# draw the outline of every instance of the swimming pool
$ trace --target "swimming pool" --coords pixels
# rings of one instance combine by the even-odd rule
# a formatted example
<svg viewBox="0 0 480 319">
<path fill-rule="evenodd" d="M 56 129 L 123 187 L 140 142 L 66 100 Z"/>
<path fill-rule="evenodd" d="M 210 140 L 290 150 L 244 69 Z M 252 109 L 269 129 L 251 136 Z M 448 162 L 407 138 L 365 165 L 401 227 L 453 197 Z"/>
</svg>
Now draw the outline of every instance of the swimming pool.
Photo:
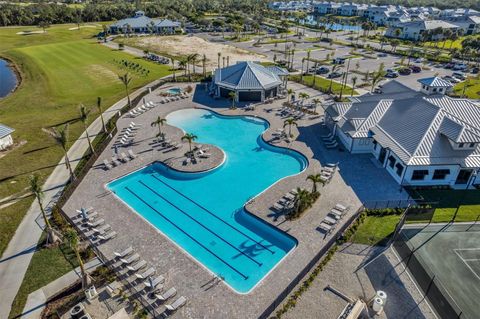
<svg viewBox="0 0 480 319">
<path fill-rule="evenodd" d="M 154 163 L 142 169 L 108 184 L 107 187 L 139 214 L 196 260 L 217 275 L 223 277 L 225 282 L 238 293 L 248 293 L 298 244 L 294 238 L 248 213 L 244 209 L 245 203 L 280 179 L 301 172 L 307 165 L 306 157 L 294 151 L 278 148 L 265 143 L 260 136 L 269 125 L 266 121 L 252 117 L 227 117 L 202 109 L 188 109 L 173 112 L 167 116 L 167 122 L 197 136 L 199 143 L 213 144 L 219 147 L 225 152 L 226 158 L 223 164 L 214 170 L 198 173 L 183 173 L 168 168 L 160 163 Z"/>
<path fill-rule="evenodd" d="M 182 90 L 179 88 L 171 88 L 167 90 L 167 94 L 168 93 L 172 95 L 177 95 L 181 94 Z"/>
</svg>

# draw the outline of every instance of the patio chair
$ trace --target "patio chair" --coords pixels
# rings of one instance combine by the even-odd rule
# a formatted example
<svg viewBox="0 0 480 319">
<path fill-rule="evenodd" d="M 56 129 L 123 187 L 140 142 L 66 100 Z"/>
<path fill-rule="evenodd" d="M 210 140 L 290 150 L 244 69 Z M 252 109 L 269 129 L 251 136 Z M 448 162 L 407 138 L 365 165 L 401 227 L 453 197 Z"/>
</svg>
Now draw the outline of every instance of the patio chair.
<svg viewBox="0 0 480 319">
<path fill-rule="evenodd" d="M 342 211 L 340 212 L 344 212 L 349 208 L 341 204 L 337 203 L 334 208 L 337 210 Z"/>
<path fill-rule="evenodd" d="M 333 226 L 334 225 L 337 223 L 337 219 L 332 218 L 327 216 L 327 217 L 324 218 L 323 222 L 325 222 L 325 223 Z"/>
<path fill-rule="evenodd" d="M 188 157 L 183 161 L 183 165 L 187 165 L 191 163 L 191 159 L 192 158 Z"/>
<path fill-rule="evenodd" d="M 124 258 L 120 258 L 120 260 L 123 264 L 127 264 L 127 265 L 132 263 L 140 259 L 140 255 L 137 253 L 136 253 L 132 255 L 126 259 Z"/>
<path fill-rule="evenodd" d="M 112 161 L 114 166 L 118 166 L 122 164 L 119 162 L 117 157 L 113 156 L 112 157 Z"/>
<path fill-rule="evenodd" d="M 177 310 L 186 304 L 187 300 L 184 296 L 181 296 L 174 302 L 170 305 L 165 305 L 165 306 L 169 311 L 173 311 L 172 312 Z"/>
<path fill-rule="evenodd" d="M 131 265 L 127 265 L 126 268 L 130 271 L 135 272 L 143 268 L 147 265 L 147 262 L 145 260 L 141 260 L 141 261 L 132 266 Z"/>
<path fill-rule="evenodd" d="M 331 211 L 332 213 L 337 215 L 341 216 L 345 215 L 345 212 L 340 211 L 335 208 L 332 208 Z"/>
<path fill-rule="evenodd" d="M 165 104 L 166 102 L 166 100 L 164 98 L 160 100 L 161 105 L 162 104 Z"/>
<path fill-rule="evenodd" d="M 289 200 L 294 200 L 295 198 L 295 196 L 294 195 L 290 193 L 287 193 L 282 196 Z"/>
<path fill-rule="evenodd" d="M 117 235 L 118 234 L 114 231 L 111 232 L 105 235 L 98 235 L 97 238 L 102 241 L 107 241 L 116 237 Z"/>
<path fill-rule="evenodd" d="M 124 251 L 120 252 L 114 252 L 114 256 L 116 257 L 123 258 L 128 255 L 132 253 L 133 253 L 133 249 L 131 246 L 127 248 Z"/>
<path fill-rule="evenodd" d="M 177 292 L 175 288 L 173 287 L 162 294 L 154 294 L 156 298 L 162 301 L 165 301 L 172 297 L 176 295 Z"/>
<path fill-rule="evenodd" d="M 136 273 L 135 276 L 138 279 L 146 279 L 154 274 L 155 274 L 155 269 L 152 267 L 151 267 L 145 271 L 144 272 L 140 274 Z"/>
<path fill-rule="evenodd" d="M 125 163 L 129 161 L 131 159 L 123 152 L 119 155 L 121 155 L 121 160 Z"/>
<path fill-rule="evenodd" d="M 294 189 L 290 190 L 290 193 L 294 195 L 297 195 L 298 193 L 297 189 L 296 188 L 292 188 Z"/>
<path fill-rule="evenodd" d="M 212 155 L 209 153 L 204 153 L 198 156 L 201 158 L 208 158 Z"/>
<path fill-rule="evenodd" d="M 99 219 L 92 222 L 91 221 L 87 221 L 87 226 L 90 226 L 88 227 L 92 228 L 98 227 L 104 224 L 105 222 L 106 221 L 102 218 L 103 219 Z"/>
<path fill-rule="evenodd" d="M 158 284 L 162 284 L 165 280 L 165 278 L 161 275 L 160 275 L 155 278 L 156 279 L 151 280 L 149 279 L 145 281 L 145 285 L 147 288 L 154 289 Z"/>
<path fill-rule="evenodd" d="M 323 167 L 322 166 L 321 171 L 330 172 L 328 173 L 333 173 L 337 170 L 335 168 L 327 167 Z"/>
<path fill-rule="evenodd" d="M 283 207 L 285 206 L 281 204 L 277 202 L 277 203 L 274 204 L 273 207 L 276 211 L 280 212 L 284 210 L 285 207 Z"/>
<path fill-rule="evenodd" d="M 108 224 L 106 224 L 99 228 L 93 227 L 92 226 L 92 230 L 94 234 L 98 235 L 102 235 L 106 233 L 107 231 L 111 230 L 111 226 Z"/>
<path fill-rule="evenodd" d="M 333 230 L 333 227 L 323 222 L 319 225 L 319 228 L 324 231 L 328 234 Z"/>
<path fill-rule="evenodd" d="M 105 169 L 109 170 L 113 168 L 113 166 L 105 159 L 104 158 L 103 162 Z"/>
<path fill-rule="evenodd" d="M 128 154 L 131 158 L 132 159 L 133 159 L 137 158 L 138 155 L 134 153 L 132 149 L 130 149 L 126 152 L 128 152 Z"/>
</svg>

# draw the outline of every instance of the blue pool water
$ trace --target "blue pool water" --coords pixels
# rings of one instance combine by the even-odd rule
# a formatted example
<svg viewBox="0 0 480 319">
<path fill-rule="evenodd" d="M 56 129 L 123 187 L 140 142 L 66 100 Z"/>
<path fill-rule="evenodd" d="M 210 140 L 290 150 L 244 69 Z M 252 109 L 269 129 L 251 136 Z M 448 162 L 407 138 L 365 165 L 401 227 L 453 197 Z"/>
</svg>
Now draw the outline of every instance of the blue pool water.
<svg viewBox="0 0 480 319">
<path fill-rule="evenodd" d="M 177 95 L 181 93 L 181 89 L 179 88 L 171 88 L 167 90 L 167 94 L 168 93 L 172 95 Z"/>
<path fill-rule="evenodd" d="M 307 165 L 306 159 L 299 153 L 271 146 L 262 141 L 260 135 L 269 126 L 266 121 L 251 117 L 227 117 L 202 109 L 189 109 L 174 112 L 167 116 L 168 123 L 198 136 L 197 142 L 216 145 L 226 153 L 226 159 L 222 166 L 210 171 L 199 173 L 182 173 L 166 168 L 162 163 L 155 163 L 143 169 L 112 182 L 108 186 L 115 194 L 169 238 L 212 272 L 224 278 L 225 282 L 236 291 L 240 293 L 247 293 L 291 250 L 296 246 L 296 240 L 285 233 L 246 212 L 243 207 L 247 201 L 263 191 L 281 178 L 301 172 Z"/>
<path fill-rule="evenodd" d="M 305 19 L 300 22 L 305 23 L 305 24 L 318 27 L 321 26 L 325 26 L 325 28 L 334 31 L 357 31 L 361 30 L 361 27 L 357 25 L 353 25 L 337 23 L 327 23 L 321 22 L 319 21 L 320 17 L 313 15 L 308 15 Z"/>
</svg>

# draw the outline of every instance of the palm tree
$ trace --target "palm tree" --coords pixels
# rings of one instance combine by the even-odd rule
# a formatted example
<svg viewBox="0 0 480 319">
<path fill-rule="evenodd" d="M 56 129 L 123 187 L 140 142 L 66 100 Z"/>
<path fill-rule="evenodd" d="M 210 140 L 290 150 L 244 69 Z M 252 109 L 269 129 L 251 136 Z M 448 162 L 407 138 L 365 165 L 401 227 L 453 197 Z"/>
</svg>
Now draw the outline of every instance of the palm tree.
<svg viewBox="0 0 480 319">
<path fill-rule="evenodd" d="M 157 137 L 161 137 L 159 138 L 163 139 L 164 134 L 162 134 L 162 132 L 161 127 L 165 124 L 167 120 L 165 118 L 161 118 L 159 115 L 156 120 L 152 122 L 151 123 L 151 127 L 158 126 L 159 131 L 157 135 Z"/>
<path fill-rule="evenodd" d="M 131 108 L 131 102 L 129 92 L 129 85 L 132 79 L 127 72 L 123 75 L 118 75 L 119 80 L 122 82 L 125 87 L 128 103 L 129 108 Z"/>
<path fill-rule="evenodd" d="M 182 141 L 187 140 L 189 144 L 189 149 L 191 153 L 192 151 L 192 142 L 197 139 L 197 136 L 191 133 L 186 133 L 181 139 Z"/>
<path fill-rule="evenodd" d="M 103 132 L 106 133 L 107 131 L 103 115 L 103 111 L 101 105 L 101 97 L 97 97 L 97 102 L 96 106 L 101 118 Z"/>
<path fill-rule="evenodd" d="M 356 76 L 353 76 L 351 80 L 352 82 L 352 87 L 351 96 L 353 96 L 355 87 L 358 79 Z"/>
<path fill-rule="evenodd" d="M 61 147 L 64 152 L 65 160 L 65 164 L 69 172 L 72 180 L 76 179 L 68 157 L 68 130 L 69 126 L 67 123 L 63 128 L 63 129 L 58 130 L 55 128 L 48 129 L 44 129 L 45 132 L 50 135 L 55 142 L 55 143 Z"/>
<path fill-rule="evenodd" d="M 312 193 L 316 193 L 317 191 L 317 183 L 321 183 L 323 187 L 324 183 L 325 185 L 325 181 L 321 176 L 321 174 L 314 174 L 316 175 L 311 174 L 313 175 L 308 175 L 306 179 L 312 181 L 313 185 L 312 188 Z"/>
<path fill-rule="evenodd" d="M 221 52 L 218 52 L 217 55 L 217 62 L 218 68 L 220 68 L 220 64 Z"/>
<path fill-rule="evenodd" d="M 232 104 L 231 109 L 235 109 L 236 108 L 235 103 L 237 95 L 235 91 L 230 91 L 228 95 L 231 100 L 232 100 Z"/>
<path fill-rule="evenodd" d="M 308 49 L 307 51 L 307 55 L 306 59 L 307 63 L 306 66 L 306 73 L 309 74 L 309 65 L 311 53 L 311 49 Z M 302 68 L 303 70 L 303 67 Z"/>
<path fill-rule="evenodd" d="M 207 59 L 205 54 L 203 54 L 202 60 L 203 76 L 204 77 L 206 77 L 206 65 Z"/>
<path fill-rule="evenodd" d="M 291 89 L 287 89 L 288 98 L 288 102 L 291 102 L 291 97 L 294 92 L 294 90 L 290 88 Z"/>
<path fill-rule="evenodd" d="M 376 71 L 378 72 L 374 72 L 373 76 L 372 74 L 371 85 L 371 91 L 372 93 L 375 87 L 383 76 L 384 76 L 384 73 L 381 71 Z"/>
<path fill-rule="evenodd" d="M 301 93 L 300 91 L 299 96 L 302 100 L 302 106 L 304 103 L 304 101 L 310 97 L 308 93 L 302 92 Z"/>
<path fill-rule="evenodd" d="M 88 274 L 86 273 L 83 261 L 80 255 L 79 246 L 79 238 L 77 232 L 72 228 L 70 228 L 66 230 L 64 235 L 67 240 L 70 247 L 74 252 L 77 258 L 81 272 L 82 282 L 82 288 L 85 289 L 89 286 L 90 282 Z"/>
<path fill-rule="evenodd" d="M 330 93 L 331 95 L 332 91 L 333 81 L 333 77 L 331 77 L 329 86 L 328 93 Z M 333 66 L 331 70 L 331 74 L 336 72 L 339 67 L 339 66 L 340 65 L 337 64 L 333 65 Z"/>
<path fill-rule="evenodd" d="M 91 142 L 87 127 L 88 121 L 88 116 L 90 112 L 84 105 L 80 105 L 80 116 L 79 118 L 82 123 L 83 124 L 87 139 L 89 146 L 90 149 L 93 154 L 95 154 L 95 151 Z"/>
<path fill-rule="evenodd" d="M 289 128 L 289 136 L 292 137 L 293 137 L 293 135 L 291 131 L 292 127 L 292 126 L 296 126 L 296 127 L 298 126 L 297 123 L 294 118 L 289 118 L 285 120 L 284 123 L 283 127 L 285 128 L 288 124 Z"/>
<path fill-rule="evenodd" d="M 303 83 L 303 78 L 304 74 L 303 70 L 304 68 L 305 58 L 302 58 L 301 74 L 300 75 L 300 82 Z"/>
<path fill-rule="evenodd" d="M 175 83 L 176 79 L 175 66 L 175 60 L 173 57 L 171 58 L 170 59 L 172 65 L 173 75 L 173 80 Z"/>
<path fill-rule="evenodd" d="M 199 54 L 197 53 L 193 53 L 195 54 L 191 54 L 190 57 L 191 65 L 192 63 L 193 74 L 196 74 L 196 63 L 198 62 Z"/>
<path fill-rule="evenodd" d="M 42 216 L 44 220 L 47 233 L 47 237 L 46 242 L 48 246 L 49 243 L 53 243 L 59 240 L 59 239 L 54 232 L 52 227 L 47 217 L 44 209 L 42 199 L 43 201 L 44 194 L 39 179 L 39 175 L 35 174 L 29 177 L 30 190 L 37 200 Z"/>
<path fill-rule="evenodd" d="M 316 80 L 316 76 L 317 75 L 313 74 L 313 79 L 312 84 L 313 88 L 315 88 Z M 317 70 L 317 67 L 318 63 L 316 60 L 314 63 L 314 69 Z"/>
</svg>

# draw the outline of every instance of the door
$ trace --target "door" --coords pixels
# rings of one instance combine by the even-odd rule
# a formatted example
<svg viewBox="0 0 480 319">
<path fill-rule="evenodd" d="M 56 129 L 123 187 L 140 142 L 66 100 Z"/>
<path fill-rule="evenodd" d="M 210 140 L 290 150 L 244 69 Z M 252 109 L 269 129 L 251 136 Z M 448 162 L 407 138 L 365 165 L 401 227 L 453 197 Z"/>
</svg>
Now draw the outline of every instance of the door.
<svg viewBox="0 0 480 319">
<path fill-rule="evenodd" d="M 384 164 L 387 152 L 385 148 L 382 147 L 380 151 L 378 159 L 382 165 Z"/>
<path fill-rule="evenodd" d="M 467 184 L 472 174 L 473 170 L 471 169 L 461 169 L 457 177 L 455 184 Z"/>
</svg>

